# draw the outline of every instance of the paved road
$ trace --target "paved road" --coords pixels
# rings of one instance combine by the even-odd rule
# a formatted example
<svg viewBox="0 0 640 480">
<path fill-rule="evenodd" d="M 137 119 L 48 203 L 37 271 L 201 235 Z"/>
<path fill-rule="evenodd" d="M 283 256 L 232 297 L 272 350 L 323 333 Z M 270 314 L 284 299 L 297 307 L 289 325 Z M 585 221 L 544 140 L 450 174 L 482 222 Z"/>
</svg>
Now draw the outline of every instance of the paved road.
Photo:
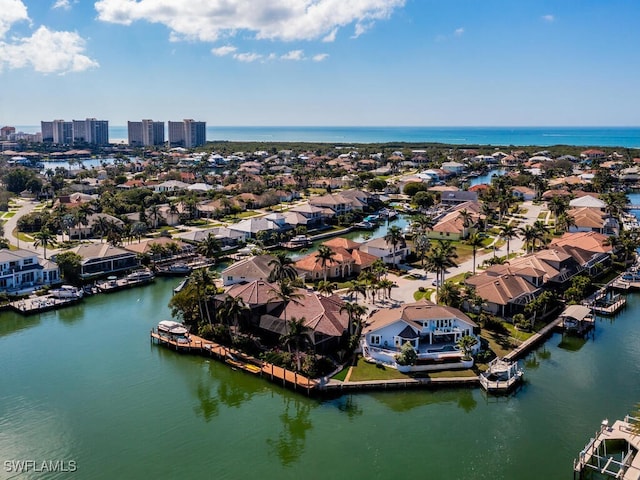
<svg viewBox="0 0 640 480">
<path fill-rule="evenodd" d="M 425 280 L 415 280 L 407 278 L 399 277 L 390 273 L 388 278 L 396 283 L 399 287 L 392 289 L 392 300 L 383 302 L 378 301 L 374 306 L 369 299 L 366 304 L 371 308 L 387 307 L 394 304 L 401 303 L 409 303 L 415 301 L 413 295 L 416 290 L 422 286 L 428 289 L 433 288 L 432 282 L 435 278 L 435 274 L 429 271 Z M 535 205 L 531 202 L 524 202 L 521 207 L 527 211 L 523 218 L 518 221 L 517 227 L 522 227 L 525 225 L 531 225 L 537 220 L 540 213 L 544 207 L 540 205 Z M 450 278 L 463 273 L 473 271 L 473 258 L 471 258 L 448 270 L 446 278 Z M 479 253 L 476 257 L 476 264 L 478 265 L 494 256 L 493 247 L 488 247 L 483 250 L 487 253 Z M 524 241 L 518 237 L 510 240 L 510 252 L 517 252 L 524 253 L 523 247 Z M 506 256 L 506 245 L 496 249 L 496 256 Z M 435 302 L 435 291 L 431 299 Z"/>
<path fill-rule="evenodd" d="M 39 247 L 37 248 L 33 246 L 33 242 L 20 241 L 14 234 L 18 220 L 23 216 L 33 211 L 39 204 L 38 202 L 28 199 L 20 198 L 14 201 L 21 205 L 14 216 L 8 219 L 4 226 L 4 237 L 9 240 L 10 243 L 22 249 L 32 251 L 38 253 L 39 256 L 44 257 L 44 250 Z M 55 251 L 51 249 L 47 249 L 47 258 Z"/>
</svg>

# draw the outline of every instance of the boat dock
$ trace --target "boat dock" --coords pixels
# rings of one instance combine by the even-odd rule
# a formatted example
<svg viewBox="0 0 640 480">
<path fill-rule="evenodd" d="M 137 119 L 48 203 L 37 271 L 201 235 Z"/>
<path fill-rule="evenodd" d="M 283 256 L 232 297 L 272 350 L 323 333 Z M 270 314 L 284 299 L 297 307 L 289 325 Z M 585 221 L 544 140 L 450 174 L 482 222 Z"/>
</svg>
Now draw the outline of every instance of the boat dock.
<svg viewBox="0 0 640 480">
<path fill-rule="evenodd" d="M 526 340 L 519 346 L 504 357 L 503 359 L 510 362 L 514 361 L 519 358 L 520 358 L 526 354 L 545 338 L 552 333 L 554 329 L 558 328 L 562 322 L 562 318 L 559 317 L 551 322 Z"/>
<path fill-rule="evenodd" d="M 495 357 L 488 365 L 488 370 L 482 373 L 479 377 L 480 384 L 483 389 L 490 393 L 507 393 L 522 381 L 524 373 L 517 362 L 506 361 Z"/>
<path fill-rule="evenodd" d="M 42 296 L 32 297 L 8 303 L 9 307 L 24 315 L 29 315 L 39 313 L 56 309 L 80 302 L 83 298 L 56 298 L 50 295 L 44 295 Z"/>
<path fill-rule="evenodd" d="M 235 350 L 204 339 L 196 335 L 174 338 L 160 333 L 154 328 L 150 332 L 151 342 L 165 346 L 180 352 L 205 355 L 213 357 L 233 367 L 255 375 L 257 374 L 275 383 L 279 383 L 286 387 L 306 390 L 308 394 L 317 389 L 319 382 L 303 375 L 260 360 Z"/>
<path fill-rule="evenodd" d="M 142 278 L 134 280 L 130 279 L 126 277 L 122 278 L 109 277 L 108 279 L 102 282 L 99 282 L 95 285 L 99 292 L 105 293 L 109 293 L 150 283 L 155 279 L 153 277 L 147 278 Z"/>
<path fill-rule="evenodd" d="M 640 448 L 640 435 L 634 431 L 634 427 L 640 420 L 632 417 L 627 416 L 623 421 L 618 420 L 610 427 L 607 419 L 602 422 L 600 429 L 579 454 L 578 458 L 574 460 L 574 478 L 579 480 L 591 478 L 595 471 L 604 476 L 625 480 L 640 480 L 640 456 L 636 454 Z"/>
</svg>

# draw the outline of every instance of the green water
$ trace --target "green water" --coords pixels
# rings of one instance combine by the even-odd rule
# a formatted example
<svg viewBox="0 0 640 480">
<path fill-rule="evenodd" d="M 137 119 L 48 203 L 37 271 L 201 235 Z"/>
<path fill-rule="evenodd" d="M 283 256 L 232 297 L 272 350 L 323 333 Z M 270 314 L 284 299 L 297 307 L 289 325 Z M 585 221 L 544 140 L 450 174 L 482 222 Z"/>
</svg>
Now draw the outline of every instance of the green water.
<svg viewBox="0 0 640 480">
<path fill-rule="evenodd" d="M 613 321 L 598 321 L 595 340 L 562 343 L 558 334 L 525 361 L 527 384 L 510 398 L 488 398 L 479 390 L 452 390 L 366 393 L 322 401 L 307 398 L 214 361 L 175 353 L 149 343 L 149 329 L 169 314 L 166 303 L 179 279 L 159 280 L 152 286 L 86 299 L 82 305 L 25 319 L 8 312 L 0 314 L 0 478 L 11 478 L 3 467 L 5 460 L 74 460 L 77 472 L 45 475 L 32 473 L 15 478 L 158 479 L 189 478 L 241 479 L 249 478 L 274 479 L 373 479 L 404 478 L 453 479 L 569 479 L 572 474 L 572 460 L 605 418 L 620 418 L 640 399 L 640 322 L 640 296 L 630 298 L 629 308 Z"/>
</svg>

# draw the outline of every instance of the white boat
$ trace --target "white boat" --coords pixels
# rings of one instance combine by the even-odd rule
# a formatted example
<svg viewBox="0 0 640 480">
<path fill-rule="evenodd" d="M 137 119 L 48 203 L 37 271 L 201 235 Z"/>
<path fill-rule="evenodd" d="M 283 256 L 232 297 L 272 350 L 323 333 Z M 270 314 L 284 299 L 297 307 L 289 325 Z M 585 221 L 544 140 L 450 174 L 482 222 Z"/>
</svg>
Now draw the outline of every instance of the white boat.
<svg viewBox="0 0 640 480">
<path fill-rule="evenodd" d="M 56 289 L 49 290 L 50 295 L 55 298 L 66 299 L 77 299 L 82 298 L 83 294 L 83 290 L 70 285 L 63 285 Z"/>
<path fill-rule="evenodd" d="M 125 277 L 128 282 L 139 282 L 150 281 L 154 279 L 154 275 L 151 271 L 147 270 L 140 270 L 131 273 Z"/>
<path fill-rule="evenodd" d="M 281 244 L 282 248 L 293 250 L 310 246 L 313 242 L 305 235 L 296 235 L 288 241 Z"/>
<path fill-rule="evenodd" d="M 184 336 L 188 333 L 188 329 L 181 323 L 169 320 L 163 320 L 158 323 L 158 332 L 172 335 L 177 336 Z"/>
</svg>

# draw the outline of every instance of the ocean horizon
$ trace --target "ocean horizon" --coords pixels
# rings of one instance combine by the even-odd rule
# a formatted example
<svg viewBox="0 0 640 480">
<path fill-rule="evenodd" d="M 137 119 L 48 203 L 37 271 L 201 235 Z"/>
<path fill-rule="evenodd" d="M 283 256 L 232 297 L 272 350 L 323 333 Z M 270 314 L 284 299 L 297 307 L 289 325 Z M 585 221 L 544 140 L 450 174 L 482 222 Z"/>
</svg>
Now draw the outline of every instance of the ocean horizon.
<svg viewBox="0 0 640 480">
<path fill-rule="evenodd" d="M 504 127 L 462 127 L 368 126 L 207 126 L 206 133 L 207 141 L 289 142 L 299 142 L 345 144 L 390 143 L 437 143 L 457 145 L 521 146 L 537 146 L 546 147 L 556 145 L 563 145 L 585 147 L 607 147 L 640 148 L 640 127 Z M 127 143 L 127 126 L 114 125 L 109 127 L 110 141 L 114 143 Z M 40 131 L 40 126 L 16 126 L 16 130 L 32 133 Z"/>
</svg>

